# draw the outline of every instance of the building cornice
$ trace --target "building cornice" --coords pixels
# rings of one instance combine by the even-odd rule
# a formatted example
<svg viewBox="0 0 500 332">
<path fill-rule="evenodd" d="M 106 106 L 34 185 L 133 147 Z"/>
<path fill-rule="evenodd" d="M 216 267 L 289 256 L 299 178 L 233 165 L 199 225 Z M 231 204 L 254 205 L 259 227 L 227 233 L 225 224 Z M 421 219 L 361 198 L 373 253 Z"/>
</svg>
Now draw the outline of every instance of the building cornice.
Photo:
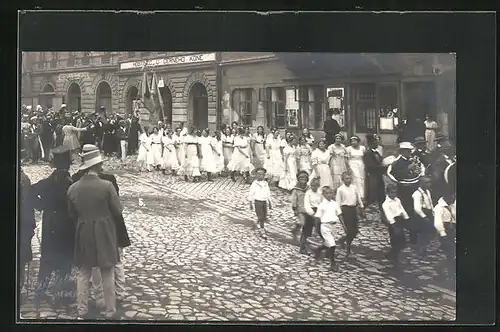
<svg viewBox="0 0 500 332">
<path fill-rule="evenodd" d="M 281 60 L 275 55 L 269 55 L 265 56 L 256 57 L 241 59 L 225 60 L 220 62 L 221 67 L 222 66 L 231 65 L 240 65 L 249 64 L 268 61 L 274 61 Z"/>
</svg>

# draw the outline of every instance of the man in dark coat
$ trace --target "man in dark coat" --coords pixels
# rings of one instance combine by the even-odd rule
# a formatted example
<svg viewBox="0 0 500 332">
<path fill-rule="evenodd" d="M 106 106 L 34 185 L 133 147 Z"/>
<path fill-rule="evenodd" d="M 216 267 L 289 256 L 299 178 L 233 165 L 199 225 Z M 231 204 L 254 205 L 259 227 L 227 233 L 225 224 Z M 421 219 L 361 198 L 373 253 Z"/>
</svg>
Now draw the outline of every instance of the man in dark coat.
<svg viewBox="0 0 500 332">
<path fill-rule="evenodd" d="M 363 157 L 365 165 L 366 177 L 366 207 L 373 203 L 377 203 L 382 214 L 383 214 L 382 205 L 385 199 L 385 186 L 383 176 L 386 171 L 386 167 L 382 164 L 383 158 L 377 148 L 379 143 L 377 137 L 374 135 L 367 135 L 366 139 L 367 139 L 368 148 Z"/>
<path fill-rule="evenodd" d="M 119 125 L 116 130 L 116 136 L 117 140 L 121 143 L 119 145 L 122 162 L 125 162 L 126 157 L 127 153 L 127 147 L 129 131 L 129 128 L 127 128 L 125 120 L 120 120 Z"/>
<path fill-rule="evenodd" d="M 122 207 L 117 193 L 112 183 L 102 179 L 98 176 L 102 171 L 102 165 L 103 161 L 98 146 L 83 146 L 81 171 L 88 171 L 68 189 L 68 198 L 70 215 L 77 221 L 75 240 L 75 264 L 78 268 L 77 287 L 77 309 L 80 317 L 86 316 L 88 312 L 89 285 L 93 268 L 99 268 L 101 272 L 105 305 L 106 307 L 105 318 L 112 318 L 116 312 L 116 295 L 114 269 L 119 261 L 119 243 L 117 233 L 116 220 L 123 220 Z"/>
<path fill-rule="evenodd" d="M 92 144 L 92 145 L 96 144 L 96 140 L 97 126 L 93 118 L 93 116 L 90 116 L 85 120 L 84 125 L 87 129 L 86 131 L 81 132 L 80 138 L 80 142 L 82 146 L 86 145 L 87 144 Z"/>
<path fill-rule="evenodd" d="M 327 118 L 324 122 L 324 125 L 325 139 L 327 143 L 327 146 L 329 146 L 335 142 L 335 135 L 337 135 L 340 131 L 340 126 L 336 120 L 332 118 L 333 116 L 333 111 L 328 109 L 327 114 Z"/>
<path fill-rule="evenodd" d="M 19 239 L 20 243 L 19 248 L 19 284 L 20 288 L 24 282 L 26 264 L 32 260 L 32 251 L 31 242 L 35 232 L 36 224 L 35 220 L 33 196 L 31 182 L 28 176 L 21 169 L 20 178 L 20 199 L 19 230 Z"/>
<path fill-rule="evenodd" d="M 54 141 L 54 133 L 55 129 L 52 122 L 52 117 L 51 115 L 47 115 L 46 117 L 42 119 L 41 125 L 40 136 L 40 140 L 41 140 L 44 152 L 44 158 L 42 158 L 46 161 L 50 161 L 49 160 L 50 149 L 52 148 Z"/>
<path fill-rule="evenodd" d="M 72 182 L 69 172 L 71 161 L 69 150 L 62 146 L 51 151 L 53 156 L 52 165 L 55 170 L 49 177 L 38 182 L 32 186 L 33 194 L 36 199 L 36 209 L 43 212 L 40 265 L 38 276 L 37 299 L 37 304 L 42 296 L 47 295 L 47 288 L 51 280 L 55 278 L 57 285 L 63 288 L 67 283 L 72 272 L 74 237 L 75 230 L 68 213 L 66 193 Z"/>
<path fill-rule="evenodd" d="M 415 147 L 415 149 L 412 154 L 412 155 L 420 160 L 425 167 L 428 167 L 430 164 L 430 158 L 429 151 L 427 151 L 426 146 L 427 142 L 423 136 L 420 136 L 415 138 L 413 143 Z"/>
<path fill-rule="evenodd" d="M 30 119 L 30 124 L 27 137 L 28 139 L 28 149 L 30 158 L 33 164 L 37 164 L 40 158 L 45 156 L 42 155 L 42 149 L 41 142 L 39 137 L 41 129 L 40 125 L 36 116 L 35 116 Z"/>
<path fill-rule="evenodd" d="M 96 127 L 96 132 L 97 146 L 102 150 L 103 148 L 103 144 L 102 146 L 104 136 L 105 126 L 104 126 L 107 121 L 106 119 L 106 115 L 104 106 L 101 106 L 99 112 L 100 113 L 96 113 L 95 121 Z"/>
<path fill-rule="evenodd" d="M 123 263 L 121 260 L 123 248 L 130 246 L 130 240 L 123 216 L 120 216 L 120 218 L 115 220 L 116 222 L 117 238 L 120 255 L 120 262 L 116 264 L 114 269 L 115 279 L 116 297 L 117 301 L 121 301 L 126 297 L 125 282 L 125 277 Z M 94 268 L 92 279 L 94 294 L 98 307 L 104 307 L 104 299 L 102 296 L 103 292 L 102 285 L 102 278 L 99 270 Z M 106 180 L 113 184 L 117 194 L 119 195 L 119 189 L 115 175 L 100 172 L 98 175 L 102 180 Z M 79 171 L 73 175 L 73 181 L 76 182 L 79 180 L 85 175 L 85 171 Z M 83 153 L 87 152 L 93 148 L 87 146 L 83 148 Z"/>
<path fill-rule="evenodd" d="M 413 200 L 412 194 L 418 189 L 420 178 L 425 175 L 425 166 L 416 158 L 412 158 L 411 154 L 414 148 L 412 144 L 408 142 L 402 142 L 399 146 L 399 150 L 400 154 L 394 162 L 387 168 L 387 174 L 391 180 L 397 184 L 398 197 L 400 200 L 403 207 L 409 216 L 406 227 L 410 233 L 410 243 L 415 244 L 417 240 L 416 231 L 413 227 L 412 221 L 414 213 Z"/>
<path fill-rule="evenodd" d="M 139 119 L 137 117 L 133 116 L 131 120 L 128 139 L 128 154 L 130 155 L 135 154 L 138 148 L 138 144 L 139 134 L 141 131 L 141 127 L 139 123 Z"/>
<path fill-rule="evenodd" d="M 445 171 L 447 167 L 453 164 L 453 157 L 454 153 L 452 145 L 447 141 L 441 141 L 437 146 L 437 155 L 435 159 L 432 163 L 429 168 L 429 173 L 431 178 L 432 184 L 432 188 L 431 190 L 432 194 L 433 204 L 436 205 L 439 199 L 446 193 L 447 193 L 448 185 L 445 180 Z"/>
</svg>

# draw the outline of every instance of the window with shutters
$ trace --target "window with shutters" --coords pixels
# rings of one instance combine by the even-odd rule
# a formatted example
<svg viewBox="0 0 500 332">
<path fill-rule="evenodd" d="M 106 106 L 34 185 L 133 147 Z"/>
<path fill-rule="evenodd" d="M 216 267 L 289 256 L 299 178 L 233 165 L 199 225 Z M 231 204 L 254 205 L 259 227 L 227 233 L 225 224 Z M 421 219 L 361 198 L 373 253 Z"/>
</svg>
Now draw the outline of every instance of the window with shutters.
<svg viewBox="0 0 500 332">
<path fill-rule="evenodd" d="M 240 123 L 245 126 L 252 126 L 252 97 L 253 89 L 246 88 L 248 89 L 234 89 L 232 98 L 233 104 L 233 110 L 239 115 Z"/>
<path fill-rule="evenodd" d="M 370 132 L 377 132 L 378 114 L 376 106 L 376 85 L 371 83 L 367 84 L 359 84 L 353 85 L 354 93 L 354 100 L 356 112 L 356 131 L 359 132 L 369 133 Z"/>
<path fill-rule="evenodd" d="M 266 118 L 268 126 L 269 127 L 285 128 L 287 120 L 286 113 L 286 99 L 285 88 L 279 87 L 281 88 L 267 88 L 265 91 L 265 98 L 267 99 L 268 103 Z"/>
<path fill-rule="evenodd" d="M 310 129 L 322 129 L 323 123 L 324 90 L 324 86 L 318 85 L 312 86 L 301 86 L 295 89 L 295 95 L 300 107 L 299 118 L 301 127 L 306 127 Z"/>
</svg>

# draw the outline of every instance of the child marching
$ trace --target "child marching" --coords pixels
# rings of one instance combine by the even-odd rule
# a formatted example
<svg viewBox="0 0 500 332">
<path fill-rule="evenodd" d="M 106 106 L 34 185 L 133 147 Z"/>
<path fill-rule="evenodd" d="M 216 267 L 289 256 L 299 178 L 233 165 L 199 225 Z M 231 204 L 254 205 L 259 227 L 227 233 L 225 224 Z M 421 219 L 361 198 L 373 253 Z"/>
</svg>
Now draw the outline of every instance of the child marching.
<svg viewBox="0 0 500 332">
<path fill-rule="evenodd" d="M 267 221 L 267 213 L 268 209 L 272 209 L 271 198 L 271 194 L 269 186 L 265 178 L 266 174 L 266 170 L 263 168 L 256 168 L 256 178 L 253 182 L 250 187 L 249 194 L 249 199 L 250 209 L 255 211 L 257 218 L 257 223 L 254 223 L 254 228 L 259 228 L 260 236 L 267 240 L 267 236 L 265 228 L 265 224 Z"/>
<path fill-rule="evenodd" d="M 297 175 L 297 184 L 292 190 L 291 198 L 292 208 L 296 217 L 296 221 L 294 227 L 291 232 L 298 242 L 299 240 L 299 233 L 305 224 L 305 220 L 307 215 L 304 205 L 304 197 L 306 192 L 308 188 L 307 184 L 309 180 L 309 176 L 307 172 L 301 170 Z"/>
</svg>

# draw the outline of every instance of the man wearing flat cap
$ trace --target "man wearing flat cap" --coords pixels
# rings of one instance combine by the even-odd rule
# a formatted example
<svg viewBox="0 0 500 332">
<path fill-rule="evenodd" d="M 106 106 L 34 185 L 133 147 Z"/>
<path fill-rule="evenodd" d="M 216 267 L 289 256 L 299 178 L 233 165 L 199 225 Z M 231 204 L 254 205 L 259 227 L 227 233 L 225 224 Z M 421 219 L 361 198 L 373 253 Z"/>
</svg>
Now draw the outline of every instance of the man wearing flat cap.
<svg viewBox="0 0 500 332">
<path fill-rule="evenodd" d="M 76 223 L 75 244 L 75 264 L 78 268 L 77 285 L 77 308 L 80 319 L 88 315 L 89 286 L 93 268 L 97 268 L 101 271 L 105 306 L 104 318 L 113 318 L 116 313 L 116 294 L 114 268 L 120 262 L 117 233 L 116 220 L 122 218 L 122 206 L 115 188 L 111 182 L 102 179 L 98 176 L 102 170 L 103 159 L 97 146 L 83 146 L 82 165 L 79 170 L 86 173 L 68 189 L 68 201 L 70 215 Z"/>
</svg>

